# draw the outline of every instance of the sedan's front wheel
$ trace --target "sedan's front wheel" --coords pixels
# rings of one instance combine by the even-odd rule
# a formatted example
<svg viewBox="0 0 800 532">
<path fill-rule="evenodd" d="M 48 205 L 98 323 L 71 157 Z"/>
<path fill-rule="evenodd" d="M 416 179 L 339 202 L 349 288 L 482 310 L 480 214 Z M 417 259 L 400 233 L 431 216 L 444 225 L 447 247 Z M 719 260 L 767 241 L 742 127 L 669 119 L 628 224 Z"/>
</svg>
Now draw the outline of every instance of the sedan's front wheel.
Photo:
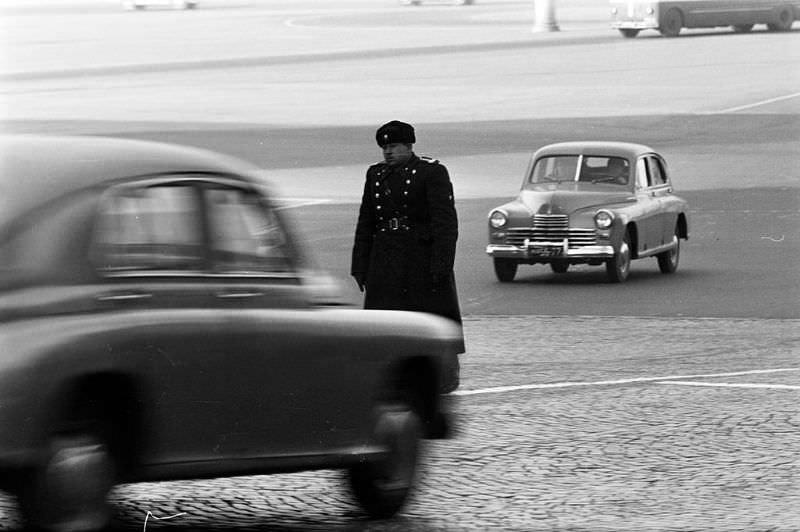
<svg viewBox="0 0 800 532">
<path fill-rule="evenodd" d="M 422 436 L 422 423 L 417 413 L 405 404 L 383 406 L 380 410 L 375 428 L 377 440 L 386 447 L 386 454 L 378 460 L 358 464 L 349 469 L 349 480 L 355 498 L 371 518 L 378 519 L 388 518 L 394 515 L 403 505 L 414 484 L 420 444 Z"/>
<path fill-rule="evenodd" d="M 607 276 L 611 282 L 618 283 L 624 282 L 628 277 L 630 270 L 631 257 L 630 238 L 628 231 L 626 231 L 619 248 L 612 259 L 609 259 L 606 263 Z"/>
<path fill-rule="evenodd" d="M 666 12 L 661 21 L 659 28 L 661 34 L 666 37 L 677 37 L 679 34 L 683 26 L 683 15 L 677 8 L 671 8 Z"/>
<path fill-rule="evenodd" d="M 513 281 L 517 271 L 518 265 L 517 261 L 512 259 L 498 258 L 494 258 L 494 268 L 497 279 L 501 282 L 509 282 Z"/>
</svg>

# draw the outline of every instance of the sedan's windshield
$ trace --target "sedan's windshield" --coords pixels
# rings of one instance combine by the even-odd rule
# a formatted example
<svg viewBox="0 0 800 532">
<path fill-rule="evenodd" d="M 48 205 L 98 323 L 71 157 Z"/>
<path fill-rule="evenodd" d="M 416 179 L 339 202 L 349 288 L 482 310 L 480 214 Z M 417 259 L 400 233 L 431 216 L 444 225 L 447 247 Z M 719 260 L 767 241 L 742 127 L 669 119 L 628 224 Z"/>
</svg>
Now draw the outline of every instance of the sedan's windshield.
<svg viewBox="0 0 800 532">
<path fill-rule="evenodd" d="M 537 161 L 530 179 L 530 183 L 538 183 L 564 181 L 574 181 L 578 163 L 579 156 L 551 156 L 541 158 Z"/>
<path fill-rule="evenodd" d="M 540 183 L 574 181 L 623 185 L 628 185 L 630 178 L 630 163 L 626 158 L 611 156 L 590 156 L 564 155 L 542 157 L 537 160 L 529 179 L 529 183 Z"/>
</svg>

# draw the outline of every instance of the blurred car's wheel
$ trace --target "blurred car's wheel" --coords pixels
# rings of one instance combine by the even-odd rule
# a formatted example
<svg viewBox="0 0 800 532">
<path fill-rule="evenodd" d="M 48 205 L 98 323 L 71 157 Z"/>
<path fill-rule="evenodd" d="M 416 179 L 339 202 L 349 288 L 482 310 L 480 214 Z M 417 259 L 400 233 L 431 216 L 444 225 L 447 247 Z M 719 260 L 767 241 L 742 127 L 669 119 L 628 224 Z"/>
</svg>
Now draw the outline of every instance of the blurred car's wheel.
<svg viewBox="0 0 800 532">
<path fill-rule="evenodd" d="M 674 37 L 678 36 L 683 25 L 683 17 L 681 11 L 675 8 L 670 8 L 665 14 L 661 21 L 659 28 L 661 34 L 666 37 Z"/>
<path fill-rule="evenodd" d="M 494 268 L 497 279 L 501 282 L 512 282 L 517 272 L 518 264 L 514 259 L 494 258 Z"/>
<path fill-rule="evenodd" d="M 673 273 L 677 270 L 679 261 L 680 251 L 680 240 L 678 236 L 677 227 L 673 238 L 673 243 L 674 247 L 670 250 L 657 255 L 658 264 L 661 272 L 666 274 Z"/>
<path fill-rule="evenodd" d="M 53 435 L 50 439 L 46 458 L 19 492 L 20 508 L 24 522 L 34 529 L 57 532 L 68 531 L 94 531 L 103 529 L 109 524 L 112 513 L 106 499 L 116 480 L 116 466 L 108 445 L 101 435 L 103 431 L 82 429 L 69 434 Z"/>
<path fill-rule="evenodd" d="M 569 267 L 569 263 L 565 262 L 552 262 L 550 264 L 551 270 L 555 273 L 562 274 L 567 272 Z"/>
<path fill-rule="evenodd" d="M 380 460 L 357 464 L 349 470 L 349 480 L 354 495 L 357 501 L 371 518 L 380 519 L 391 517 L 402 507 L 414 483 L 422 431 L 422 424 L 417 413 L 406 404 L 394 404 L 381 407 L 378 414 L 375 429 L 377 440 L 387 447 L 387 454 Z"/>
<path fill-rule="evenodd" d="M 626 230 L 619 248 L 612 259 L 609 259 L 606 263 L 607 276 L 611 282 L 619 283 L 625 281 L 629 275 L 631 259 L 630 240 L 629 232 Z"/>
<path fill-rule="evenodd" d="M 618 31 L 626 38 L 634 38 L 639 34 L 640 30 L 638 29 L 627 28 L 623 28 Z"/>
<path fill-rule="evenodd" d="M 794 21 L 794 14 L 791 6 L 782 6 L 777 11 L 775 21 L 767 24 L 768 29 L 772 31 L 786 31 L 790 30 Z"/>
<path fill-rule="evenodd" d="M 746 33 L 751 31 L 754 26 L 754 24 L 740 24 L 738 25 L 733 25 L 733 28 L 734 32 L 739 33 Z"/>
</svg>

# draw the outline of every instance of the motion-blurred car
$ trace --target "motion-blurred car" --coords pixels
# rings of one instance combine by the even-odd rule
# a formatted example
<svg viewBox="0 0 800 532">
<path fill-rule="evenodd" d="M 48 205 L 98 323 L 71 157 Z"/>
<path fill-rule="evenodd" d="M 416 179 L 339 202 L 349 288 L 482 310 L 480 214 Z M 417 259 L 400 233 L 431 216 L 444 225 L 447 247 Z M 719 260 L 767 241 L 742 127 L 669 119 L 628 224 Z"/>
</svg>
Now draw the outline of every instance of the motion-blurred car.
<svg viewBox="0 0 800 532">
<path fill-rule="evenodd" d="M 493 259 L 496 276 L 500 282 L 512 282 L 520 264 L 548 264 L 555 273 L 565 273 L 572 264 L 605 265 L 610 282 L 624 282 L 629 275 L 631 260 L 655 256 L 662 273 L 675 273 L 679 261 L 680 239 L 688 239 L 688 207 L 686 201 L 674 195 L 664 158 L 646 145 L 619 142 L 565 142 L 546 146 L 538 150 L 532 158 L 517 199 L 494 209 L 489 213 L 489 242 L 486 251 Z"/>
<path fill-rule="evenodd" d="M 0 136 L 0 485 L 18 496 L 22 513 L 31 524 L 44 529 L 77 530 L 98 528 L 109 519 L 106 493 L 115 483 L 334 468 L 346 468 L 354 495 L 371 517 L 388 517 L 398 510 L 412 486 L 420 438 L 446 438 L 451 396 L 443 395 L 457 387 L 457 351 L 461 341 L 461 329 L 444 318 L 420 313 L 364 310 L 337 305 L 330 283 L 320 281 L 286 226 L 283 215 L 250 165 L 209 152 L 177 146 L 121 139 Z"/>
<path fill-rule="evenodd" d="M 129 10 L 136 9 L 142 10 L 148 7 L 165 7 L 175 9 L 193 9 L 197 7 L 198 2 L 194 0 L 122 0 L 122 5 L 124 8 Z"/>
<path fill-rule="evenodd" d="M 766 24 L 769 31 L 789 31 L 794 23 L 800 16 L 800 2 L 795 0 L 630 0 L 611 0 L 611 26 L 627 38 L 636 37 L 640 31 L 648 29 L 658 30 L 664 37 L 677 37 L 683 28 L 705 28 L 730 26 L 738 33 L 748 32 L 757 24 Z"/>
</svg>

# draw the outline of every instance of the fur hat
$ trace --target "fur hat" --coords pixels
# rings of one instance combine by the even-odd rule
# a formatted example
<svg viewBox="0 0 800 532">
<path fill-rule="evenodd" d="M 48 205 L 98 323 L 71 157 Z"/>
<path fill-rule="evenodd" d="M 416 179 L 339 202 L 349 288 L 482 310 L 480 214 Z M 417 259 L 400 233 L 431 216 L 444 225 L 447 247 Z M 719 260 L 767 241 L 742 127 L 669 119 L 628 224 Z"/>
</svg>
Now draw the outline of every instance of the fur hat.
<svg viewBox="0 0 800 532">
<path fill-rule="evenodd" d="M 391 143 L 396 143 L 413 144 L 416 140 L 413 125 L 394 120 L 383 125 L 376 131 L 376 138 L 377 144 L 381 147 Z"/>
</svg>

